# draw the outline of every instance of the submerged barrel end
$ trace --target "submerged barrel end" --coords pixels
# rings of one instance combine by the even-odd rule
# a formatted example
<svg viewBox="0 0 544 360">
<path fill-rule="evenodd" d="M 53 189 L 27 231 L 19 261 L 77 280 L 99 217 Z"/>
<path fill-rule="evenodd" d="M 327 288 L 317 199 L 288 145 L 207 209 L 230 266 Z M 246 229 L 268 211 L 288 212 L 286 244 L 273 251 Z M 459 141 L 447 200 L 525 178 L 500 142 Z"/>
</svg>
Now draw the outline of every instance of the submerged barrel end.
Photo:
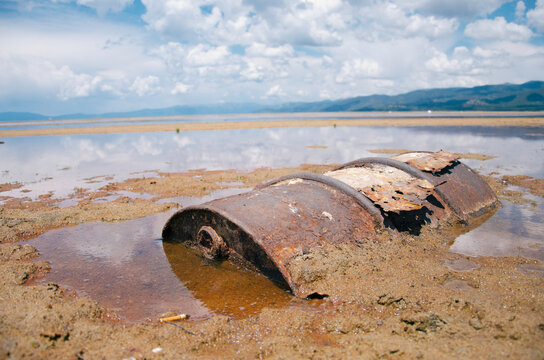
<svg viewBox="0 0 544 360">
<path fill-rule="evenodd" d="M 172 216 L 163 227 L 162 236 L 164 240 L 182 242 L 196 249 L 205 257 L 212 260 L 218 260 L 231 259 L 245 263 L 247 268 L 259 271 L 274 281 L 290 285 L 286 279 L 288 275 L 284 273 L 279 265 L 262 246 L 257 238 L 241 220 L 237 219 L 235 215 L 211 204 L 203 204 L 203 205 L 185 208 Z"/>
<path fill-rule="evenodd" d="M 184 215 L 182 214 L 183 210 L 177 212 L 171 217 L 169 219 L 163 227 L 161 234 L 162 239 L 168 241 L 172 241 L 176 240 L 180 241 L 182 237 L 179 235 L 180 229 L 175 225 L 179 222 L 179 218 Z"/>
</svg>

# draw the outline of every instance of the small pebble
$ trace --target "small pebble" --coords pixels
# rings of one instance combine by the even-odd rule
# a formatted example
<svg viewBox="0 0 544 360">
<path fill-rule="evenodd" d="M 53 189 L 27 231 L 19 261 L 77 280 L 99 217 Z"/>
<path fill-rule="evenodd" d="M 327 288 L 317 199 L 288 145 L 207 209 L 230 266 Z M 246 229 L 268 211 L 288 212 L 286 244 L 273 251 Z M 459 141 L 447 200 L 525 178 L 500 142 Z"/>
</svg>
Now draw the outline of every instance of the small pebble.
<svg viewBox="0 0 544 360">
<path fill-rule="evenodd" d="M 469 320 L 469 325 L 473 327 L 474 329 L 479 330 L 483 328 L 483 327 L 480 321 L 476 318 L 473 318 Z"/>
<path fill-rule="evenodd" d="M 160 347 L 156 347 L 158 348 L 155 348 L 151 351 L 156 354 L 161 352 L 164 350 Z"/>
</svg>

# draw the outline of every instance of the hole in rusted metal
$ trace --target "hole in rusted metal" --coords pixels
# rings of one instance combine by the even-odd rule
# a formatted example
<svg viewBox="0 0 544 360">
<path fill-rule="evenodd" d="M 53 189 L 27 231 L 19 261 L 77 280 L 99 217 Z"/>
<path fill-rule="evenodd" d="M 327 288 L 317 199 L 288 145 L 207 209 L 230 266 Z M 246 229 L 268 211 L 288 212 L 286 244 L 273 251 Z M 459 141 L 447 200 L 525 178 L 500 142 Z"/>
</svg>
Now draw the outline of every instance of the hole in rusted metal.
<svg viewBox="0 0 544 360">
<path fill-rule="evenodd" d="M 307 296 L 306 299 L 310 299 L 308 300 L 315 299 L 322 299 L 327 298 L 330 296 L 327 294 L 321 294 L 316 292 Z"/>
<path fill-rule="evenodd" d="M 433 213 L 426 207 L 424 206 L 420 209 L 408 211 L 392 212 L 383 212 L 384 219 L 387 219 L 386 226 L 393 228 L 400 232 L 407 232 L 413 235 L 420 235 L 422 227 L 426 224 L 430 223 L 429 217 Z"/>
<path fill-rule="evenodd" d="M 217 259 L 224 258 L 227 253 L 228 248 L 222 238 L 215 231 L 212 227 L 206 226 L 202 226 L 199 231 L 197 235 L 197 245 L 201 250 L 206 257 L 212 259 Z M 217 222 L 211 221 L 215 224 Z"/>
<path fill-rule="evenodd" d="M 426 200 L 428 202 L 432 205 L 438 208 L 443 209 L 444 209 L 444 205 L 433 195 L 431 195 L 427 197 Z"/>
<path fill-rule="evenodd" d="M 212 246 L 213 242 L 211 236 L 206 232 L 201 231 L 199 234 L 199 245 L 210 250 L 212 249 Z"/>
</svg>

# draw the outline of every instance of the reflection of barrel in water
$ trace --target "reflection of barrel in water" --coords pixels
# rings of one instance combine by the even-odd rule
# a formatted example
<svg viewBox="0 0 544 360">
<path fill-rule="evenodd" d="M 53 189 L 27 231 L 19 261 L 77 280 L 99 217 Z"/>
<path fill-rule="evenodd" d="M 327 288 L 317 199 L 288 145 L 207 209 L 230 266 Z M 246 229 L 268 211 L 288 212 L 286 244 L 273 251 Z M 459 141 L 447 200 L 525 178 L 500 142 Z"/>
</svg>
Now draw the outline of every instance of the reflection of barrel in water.
<svg viewBox="0 0 544 360">
<path fill-rule="evenodd" d="M 285 307 L 292 298 L 286 289 L 261 274 L 241 268 L 232 262 L 208 260 L 200 255 L 194 250 L 182 243 L 176 242 L 163 241 L 163 248 L 172 270 L 181 282 L 192 292 L 193 296 L 213 312 L 238 317 L 258 313 L 265 307 Z"/>
</svg>

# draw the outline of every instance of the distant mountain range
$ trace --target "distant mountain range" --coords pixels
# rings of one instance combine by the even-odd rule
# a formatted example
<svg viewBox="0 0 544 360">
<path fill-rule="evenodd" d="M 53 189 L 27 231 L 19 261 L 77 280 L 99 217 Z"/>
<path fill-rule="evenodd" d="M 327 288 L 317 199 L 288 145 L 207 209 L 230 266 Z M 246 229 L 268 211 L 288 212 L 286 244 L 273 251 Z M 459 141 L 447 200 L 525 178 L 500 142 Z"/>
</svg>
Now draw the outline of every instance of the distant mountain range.
<svg viewBox="0 0 544 360">
<path fill-rule="evenodd" d="M 78 119 L 101 118 L 141 117 L 152 116 L 198 115 L 209 114 L 225 114 L 248 113 L 256 113 L 262 110 L 263 106 L 259 104 L 220 104 L 218 105 L 182 106 L 176 106 L 164 108 L 152 109 L 142 109 L 133 111 L 104 113 L 96 114 L 89 114 L 79 113 L 50 116 L 36 113 L 24 112 L 0 112 L 0 121 L 38 120 Z"/>
<path fill-rule="evenodd" d="M 309 103 L 294 103 L 281 105 L 269 110 L 279 112 L 302 112 L 317 111 L 321 112 L 342 111 L 424 111 L 428 110 L 437 111 L 515 111 L 544 110 L 544 81 L 532 81 L 519 85 L 508 84 L 479 86 L 471 88 L 450 88 L 419 90 L 393 96 L 379 95 L 364 96 L 340 100 Z"/>
<path fill-rule="evenodd" d="M 265 106 L 257 104 L 225 104 L 205 106 L 179 106 L 157 109 L 146 109 L 127 112 L 92 114 L 69 114 L 57 116 L 53 116 L 24 112 L 6 112 L 0 113 L 0 121 L 59 119 L 135 117 L 204 114 L 222 114 L 276 112 L 318 112 L 353 111 L 507 111 L 531 111 L 544 110 L 544 81 L 532 81 L 519 85 L 512 84 L 488 85 L 469 88 L 449 88 L 418 90 L 398 95 L 377 95 L 363 96 L 345 99 L 314 102 L 287 103 L 273 106 Z"/>
</svg>

